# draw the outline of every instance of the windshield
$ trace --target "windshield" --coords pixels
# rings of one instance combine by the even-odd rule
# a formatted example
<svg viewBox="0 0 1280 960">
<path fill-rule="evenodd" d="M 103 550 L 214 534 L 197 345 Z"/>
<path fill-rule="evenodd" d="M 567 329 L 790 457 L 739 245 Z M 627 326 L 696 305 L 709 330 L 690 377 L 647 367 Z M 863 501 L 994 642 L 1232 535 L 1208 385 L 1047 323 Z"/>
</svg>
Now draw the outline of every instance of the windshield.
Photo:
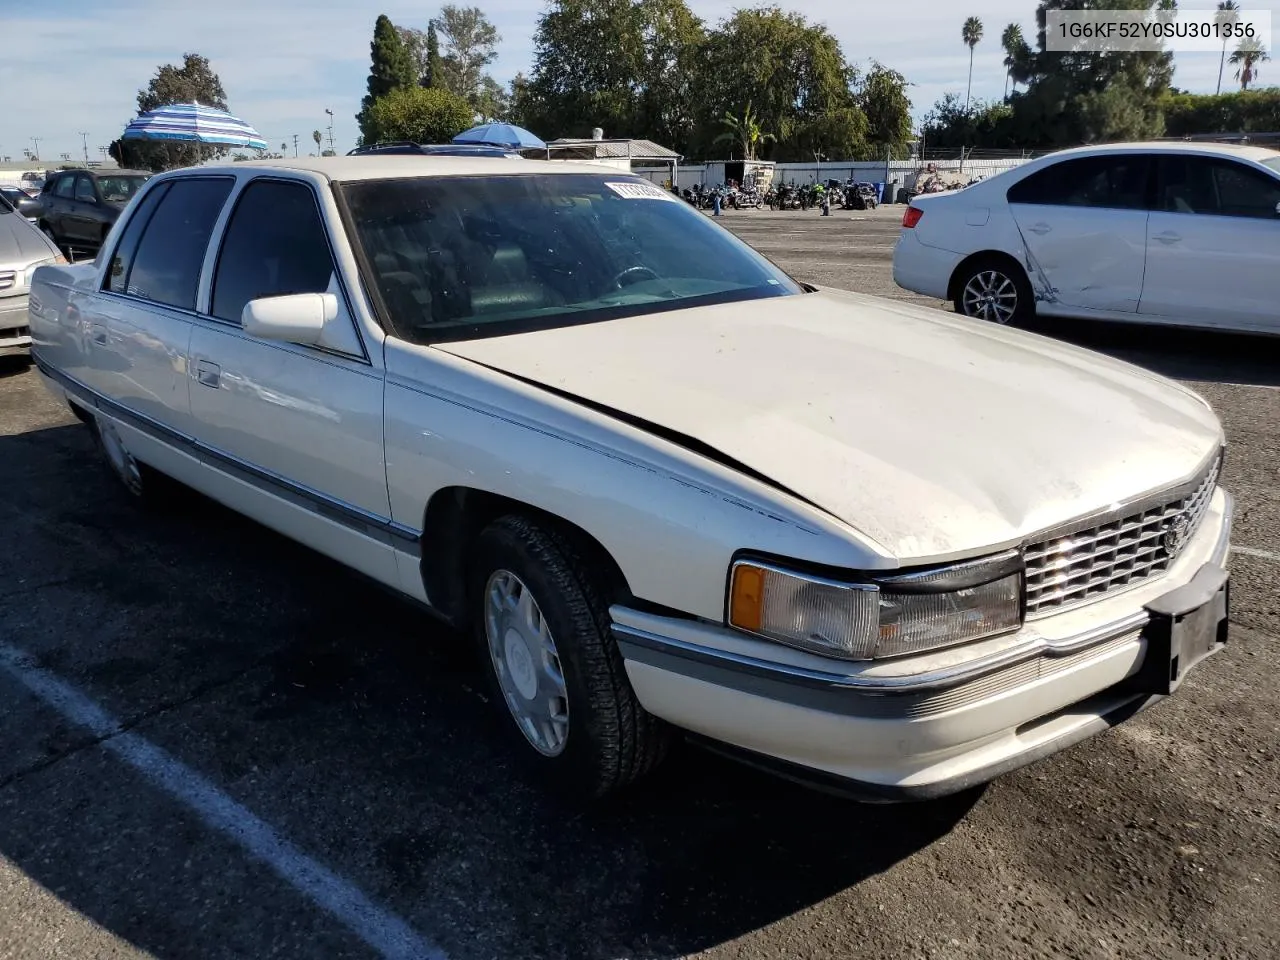
<svg viewBox="0 0 1280 960">
<path fill-rule="evenodd" d="M 100 194 L 104 202 L 125 202 L 129 201 L 149 177 L 136 175 L 130 176 L 116 175 L 114 176 L 100 176 L 97 181 Z"/>
<path fill-rule="evenodd" d="M 15 212 L 15 207 L 11 204 L 8 191 L 0 191 L 0 214 L 6 214 L 11 212 Z"/>
<path fill-rule="evenodd" d="M 779 269 L 677 197 L 642 179 L 623 175 L 563 174 L 420 178 L 356 182 L 342 186 L 356 234 L 395 332 L 406 339 L 423 343 L 488 337 L 723 302 L 798 294 L 803 289 Z"/>
</svg>

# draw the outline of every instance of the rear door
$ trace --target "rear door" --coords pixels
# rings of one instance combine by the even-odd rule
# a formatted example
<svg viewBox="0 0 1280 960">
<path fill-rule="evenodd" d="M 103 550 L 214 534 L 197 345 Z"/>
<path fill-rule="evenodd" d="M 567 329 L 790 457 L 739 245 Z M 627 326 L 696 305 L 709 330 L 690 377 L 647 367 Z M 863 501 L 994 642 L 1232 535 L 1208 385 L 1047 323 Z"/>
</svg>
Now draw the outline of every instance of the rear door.
<svg viewBox="0 0 1280 960">
<path fill-rule="evenodd" d="M 1139 310 L 1140 315 L 1202 325 L 1280 332 L 1280 208 L 1280 178 L 1229 158 L 1172 154 L 1158 158 L 1154 207 L 1149 222 L 1147 277 Z"/>
<path fill-rule="evenodd" d="M 79 324 L 86 353 L 85 376 L 92 388 L 160 430 L 190 436 L 191 428 L 187 357 L 203 262 L 214 226 L 235 181 L 228 177 L 185 177 L 163 184 L 143 197 L 111 253 L 102 291 L 78 304 Z"/>
<path fill-rule="evenodd" d="M 1146 247 L 1148 158 L 1141 154 L 1104 154 L 1060 161 L 1021 180 L 1010 188 L 1006 197 L 1030 261 L 1031 272 L 1051 288 L 1052 301 L 1059 307 L 1136 313 L 1142 292 Z"/>
<path fill-rule="evenodd" d="M 193 331 L 190 354 L 193 378 L 191 403 L 200 442 L 212 450 L 227 478 L 218 495 L 276 528 L 388 584 L 399 584 L 388 528 L 390 516 L 383 447 L 383 375 L 368 359 L 340 279 L 314 186 L 303 180 L 261 177 L 250 181 L 241 191 L 225 227 L 214 270 L 208 305 Z M 249 300 L 289 294 L 335 293 L 340 307 L 319 346 L 256 339 L 241 327 L 242 311 Z"/>
</svg>

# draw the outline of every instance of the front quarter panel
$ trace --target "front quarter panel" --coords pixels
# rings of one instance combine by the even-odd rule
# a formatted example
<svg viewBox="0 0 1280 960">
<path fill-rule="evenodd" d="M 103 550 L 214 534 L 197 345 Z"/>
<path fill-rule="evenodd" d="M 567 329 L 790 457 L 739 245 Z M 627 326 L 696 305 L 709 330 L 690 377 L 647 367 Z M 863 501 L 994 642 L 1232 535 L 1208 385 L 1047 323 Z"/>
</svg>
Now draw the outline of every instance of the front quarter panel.
<svg viewBox="0 0 1280 960">
<path fill-rule="evenodd" d="M 601 414 L 471 362 L 439 351 L 387 338 L 386 444 L 388 481 L 393 521 L 404 527 L 420 531 L 431 494 L 446 487 L 461 486 L 504 496 L 563 518 L 597 539 L 618 563 L 634 596 L 697 616 L 721 621 L 729 562 L 737 550 L 748 549 L 846 568 L 883 569 L 896 565 L 886 552 L 832 517 L 723 466 Z"/>
</svg>

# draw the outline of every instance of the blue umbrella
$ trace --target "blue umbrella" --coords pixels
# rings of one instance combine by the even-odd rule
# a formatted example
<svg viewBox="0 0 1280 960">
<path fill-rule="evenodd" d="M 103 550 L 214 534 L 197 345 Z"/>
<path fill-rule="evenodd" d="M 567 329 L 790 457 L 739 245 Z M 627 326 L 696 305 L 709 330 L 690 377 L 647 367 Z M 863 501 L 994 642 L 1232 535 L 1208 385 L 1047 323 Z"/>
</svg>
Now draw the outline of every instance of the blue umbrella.
<svg viewBox="0 0 1280 960">
<path fill-rule="evenodd" d="M 266 140 L 248 123 L 222 110 L 193 103 L 163 106 L 139 116 L 128 124 L 123 134 L 123 139 L 166 140 L 196 142 L 224 146 L 266 149 Z"/>
<path fill-rule="evenodd" d="M 453 138 L 452 142 L 456 144 L 484 144 L 508 147 L 515 149 L 546 149 L 546 143 L 528 130 L 514 125 L 503 123 L 490 123 L 478 126 L 464 132 Z"/>
</svg>

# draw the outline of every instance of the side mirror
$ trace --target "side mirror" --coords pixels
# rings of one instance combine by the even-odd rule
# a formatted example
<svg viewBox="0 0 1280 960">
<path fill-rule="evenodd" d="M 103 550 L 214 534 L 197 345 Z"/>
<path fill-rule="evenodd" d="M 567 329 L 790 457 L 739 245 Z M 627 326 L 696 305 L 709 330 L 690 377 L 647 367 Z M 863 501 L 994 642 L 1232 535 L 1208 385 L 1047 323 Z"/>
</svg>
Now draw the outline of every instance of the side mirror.
<svg viewBox="0 0 1280 960">
<path fill-rule="evenodd" d="M 1275 209 L 1275 213 L 1279 216 L 1280 216 L 1280 203 L 1279 201 L 1276 205 Z"/>
<path fill-rule="evenodd" d="M 265 339 L 312 345 L 320 341 L 327 324 L 338 316 L 338 300 L 332 293 L 305 293 L 262 298 L 249 301 L 244 307 L 241 320 L 244 330 L 251 335 Z"/>
</svg>

